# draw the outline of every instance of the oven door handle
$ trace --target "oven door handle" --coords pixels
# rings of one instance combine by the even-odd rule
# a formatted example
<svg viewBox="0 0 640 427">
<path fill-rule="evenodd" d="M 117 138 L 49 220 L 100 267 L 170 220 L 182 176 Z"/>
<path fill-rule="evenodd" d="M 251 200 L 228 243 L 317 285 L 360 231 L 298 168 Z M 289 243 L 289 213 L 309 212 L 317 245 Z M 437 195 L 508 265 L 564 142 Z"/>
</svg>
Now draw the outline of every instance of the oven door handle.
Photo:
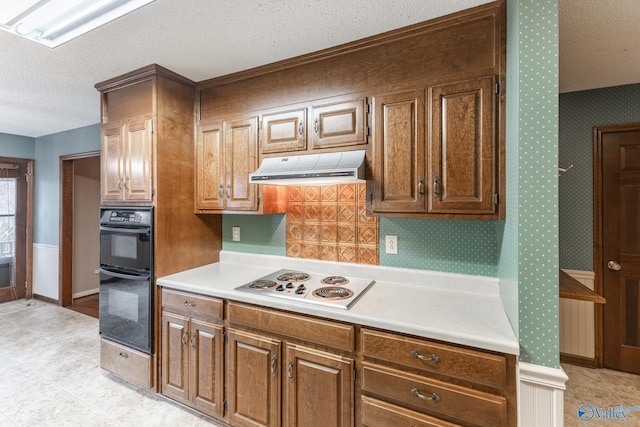
<svg viewBox="0 0 640 427">
<path fill-rule="evenodd" d="M 129 228 L 121 227 L 123 228 L 117 227 L 112 227 L 100 226 L 100 231 L 104 231 L 120 233 L 124 233 L 139 234 L 141 233 L 146 234 L 150 234 L 150 228 L 148 227 L 141 227 Z"/>
<path fill-rule="evenodd" d="M 149 280 L 150 276 L 151 275 L 135 275 L 120 273 L 115 272 L 103 269 L 104 268 L 99 268 L 99 272 L 106 275 L 122 279 L 129 280 Z"/>
</svg>

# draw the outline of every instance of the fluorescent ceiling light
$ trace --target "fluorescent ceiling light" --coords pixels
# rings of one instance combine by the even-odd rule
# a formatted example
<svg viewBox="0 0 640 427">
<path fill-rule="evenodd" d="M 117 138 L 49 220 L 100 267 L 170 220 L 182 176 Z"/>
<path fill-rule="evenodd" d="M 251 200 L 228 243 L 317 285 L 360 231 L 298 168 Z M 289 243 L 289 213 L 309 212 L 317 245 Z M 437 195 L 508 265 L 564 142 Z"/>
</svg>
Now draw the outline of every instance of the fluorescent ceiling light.
<svg viewBox="0 0 640 427">
<path fill-rule="evenodd" d="M 37 42 L 49 47 L 53 48 L 154 1 L 155 0 L 0 0 L 0 28 L 11 33 Z"/>
</svg>

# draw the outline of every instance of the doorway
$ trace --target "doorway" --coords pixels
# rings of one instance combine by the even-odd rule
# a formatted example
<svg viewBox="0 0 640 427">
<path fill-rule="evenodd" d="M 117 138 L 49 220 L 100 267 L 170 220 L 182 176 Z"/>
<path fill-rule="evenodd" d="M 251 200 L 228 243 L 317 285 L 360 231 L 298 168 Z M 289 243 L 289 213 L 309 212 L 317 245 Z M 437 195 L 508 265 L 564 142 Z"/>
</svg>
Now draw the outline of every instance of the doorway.
<svg viewBox="0 0 640 427">
<path fill-rule="evenodd" d="M 33 160 L 12 158 L 0 157 L 0 303 L 22 298 L 30 298 L 32 294 L 32 266 L 33 236 L 32 232 L 33 170 Z"/>
<path fill-rule="evenodd" d="M 604 296 L 607 302 L 596 312 L 602 347 L 598 363 L 602 367 L 640 374 L 640 150 L 640 124 L 618 126 L 596 127 L 594 131 L 594 152 L 595 158 L 594 181 L 594 234 L 596 291 Z"/>
<path fill-rule="evenodd" d="M 60 231 L 59 290 L 58 303 L 64 307 L 69 307 L 96 317 L 98 310 L 98 290 L 99 278 L 97 270 L 99 266 L 99 234 L 98 223 L 100 199 L 100 151 L 65 156 L 61 156 L 60 161 L 61 194 Z"/>
</svg>

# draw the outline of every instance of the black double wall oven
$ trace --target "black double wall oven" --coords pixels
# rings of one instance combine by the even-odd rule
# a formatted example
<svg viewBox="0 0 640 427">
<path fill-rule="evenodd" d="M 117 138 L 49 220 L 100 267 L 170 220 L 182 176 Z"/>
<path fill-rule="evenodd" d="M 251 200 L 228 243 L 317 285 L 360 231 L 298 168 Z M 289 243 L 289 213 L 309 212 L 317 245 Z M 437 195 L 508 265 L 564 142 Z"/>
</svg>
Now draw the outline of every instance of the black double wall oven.
<svg viewBox="0 0 640 427">
<path fill-rule="evenodd" d="M 148 354 L 153 352 L 153 305 L 154 300 L 153 283 L 153 207 L 100 207 L 100 245 L 99 332 L 102 337 L 139 350 Z"/>
</svg>

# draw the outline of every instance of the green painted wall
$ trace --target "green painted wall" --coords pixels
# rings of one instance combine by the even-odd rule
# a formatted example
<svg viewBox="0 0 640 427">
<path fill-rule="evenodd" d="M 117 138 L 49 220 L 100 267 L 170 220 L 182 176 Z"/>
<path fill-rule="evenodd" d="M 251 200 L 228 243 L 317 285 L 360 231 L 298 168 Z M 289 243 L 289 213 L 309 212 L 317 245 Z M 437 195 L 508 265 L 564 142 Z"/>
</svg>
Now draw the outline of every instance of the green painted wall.
<svg viewBox="0 0 640 427">
<path fill-rule="evenodd" d="M 10 134 L 0 133 L 0 156 L 5 157 L 10 157 L 28 159 L 35 159 L 35 138 L 15 135 Z"/>
<path fill-rule="evenodd" d="M 636 123 L 640 123 L 640 84 L 636 84 L 561 94 L 559 106 L 559 163 L 560 167 L 575 166 L 559 178 L 560 268 L 593 271 L 593 127 L 598 126 Z"/>
<path fill-rule="evenodd" d="M 285 239 L 286 237 L 286 218 L 284 214 L 274 215 L 251 215 L 229 214 L 223 216 L 222 226 L 223 228 L 223 250 L 242 252 L 286 256 L 286 251 Z M 240 226 L 240 242 L 234 242 L 232 239 L 232 227 Z"/>
</svg>

